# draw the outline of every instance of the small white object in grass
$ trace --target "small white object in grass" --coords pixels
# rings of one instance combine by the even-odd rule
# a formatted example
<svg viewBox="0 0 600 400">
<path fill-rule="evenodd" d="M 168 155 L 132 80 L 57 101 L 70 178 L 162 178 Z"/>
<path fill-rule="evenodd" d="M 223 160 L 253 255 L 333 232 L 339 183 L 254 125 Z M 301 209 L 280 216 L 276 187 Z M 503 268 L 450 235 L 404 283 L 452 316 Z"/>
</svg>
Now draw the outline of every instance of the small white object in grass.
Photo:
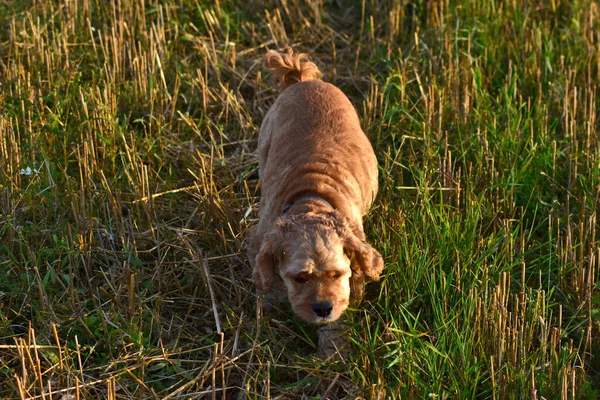
<svg viewBox="0 0 600 400">
<path fill-rule="evenodd" d="M 252 206 L 249 206 L 240 222 L 241 223 L 246 220 L 252 211 Z"/>
<path fill-rule="evenodd" d="M 23 168 L 20 171 L 20 175 L 25 175 L 29 176 L 33 174 L 31 173 L 36 173 L 36 174 L 40 172 L 40 171 L 34 168 L 35 169 L 33 169 L 28 166 L 29 167 Z"/>
<path fill-rule="evenodd" d="M 99 229 L 99 231 L 103 237 L 108 239 L 110 242 L 114 242 L 114 235 L 107 230 L 105 229 Z"/>
</svg>

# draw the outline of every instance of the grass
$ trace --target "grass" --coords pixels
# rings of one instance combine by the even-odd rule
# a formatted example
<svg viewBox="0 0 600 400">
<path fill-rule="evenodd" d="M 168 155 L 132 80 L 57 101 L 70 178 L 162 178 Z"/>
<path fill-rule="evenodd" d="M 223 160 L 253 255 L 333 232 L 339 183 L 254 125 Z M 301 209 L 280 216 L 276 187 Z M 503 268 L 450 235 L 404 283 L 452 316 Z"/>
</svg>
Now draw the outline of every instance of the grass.
<svg viewBox="0 0 600 400">
<path fill-rule="evenodd" d="M 34 399 L 279 398 L 593 399 L 600 396 L 600 253 L 597 213 L 600 202 L 600 147 L 597 97 L 600 80 L 600 5 L 586 1 L 478 1 L 266 0 L 261 2 L 185 0 L 28 2 L 5 0 L 0 5 L 0 398 Z M 255 222 L 259 197 L 255 148 L 260 121 L 277 95 L 259 62 L 267 49 L 288 46 L 311 54 L 329 81 L 341 87 L 353 101 L 379 158 L 381 191 L 366 224 L 367 237 L 383 254 L 387 265 L 381 282 L 369 284 L 363 304 L 349 312 L 350 355 L 345 361 L 315 359 L 316 328 L 302 324 L 286 308 L 269 317 L 262 316 L 242 246 L 248 227 Z"/>
</svg>

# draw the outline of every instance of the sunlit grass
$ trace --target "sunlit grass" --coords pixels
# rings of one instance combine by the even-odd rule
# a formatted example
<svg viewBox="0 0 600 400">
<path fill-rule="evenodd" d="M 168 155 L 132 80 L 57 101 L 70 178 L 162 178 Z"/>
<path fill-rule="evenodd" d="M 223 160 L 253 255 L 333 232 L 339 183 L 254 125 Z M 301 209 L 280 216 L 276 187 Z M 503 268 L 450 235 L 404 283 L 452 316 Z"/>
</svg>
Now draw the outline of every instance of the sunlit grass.
<svg viewBox="0 0 600 400">
<path fill-rule="evenodd" d="M 7 1 L 0 8 L 0 398 L 268 398 L 277 396 L 339 398 L 591 398 L 600 394 L 600 284 L 597 210 L 600 200 L 600 150 L 596 96 L 600 82 L 599 7 L 595 2 L 397 1 L 316 1 L 214 2 L 185 0 L 113 2 L 88 0 L 45 2 Z M 265 50 L 289 45 L 311 55 L 326 77 L 349 95 L 376 150 L 380 167 L 380 194 L 366 223 L 367 237 L 383 254 L 387 264 L 381 282 L 369 284 L 363 304 L 347 313 L 352 352 L 347 359 L 315 359 L 316 330 L 298 321 L 287 307 L 263 317 L 242 247 L 247 230 L 256 220 L 259 191 L 255 150 L 259 124 L 277 94 L 260 64 Z"/>
</svg>

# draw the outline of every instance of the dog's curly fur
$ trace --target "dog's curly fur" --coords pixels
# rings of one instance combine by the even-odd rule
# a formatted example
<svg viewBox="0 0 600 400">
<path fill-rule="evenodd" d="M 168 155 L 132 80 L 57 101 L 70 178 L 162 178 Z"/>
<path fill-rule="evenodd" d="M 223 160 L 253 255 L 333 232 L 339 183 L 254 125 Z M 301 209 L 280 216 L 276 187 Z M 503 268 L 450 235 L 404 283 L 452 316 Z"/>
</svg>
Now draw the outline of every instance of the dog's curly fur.
<svg viewBox="0 0 600 400">
<path fill-rule="evenodd" d="M 307 322 L 324 323 L 337 320 L 347 307 L 351 298 L 361 296 L 363 281 L 378 280 L 383 267 L 382 256 L 365 241 L 362 222 L 377 193 L 377 163 L 371 144 L 361 129 L 356 111 L 345 95 L 336 87 L 320 80 L 321 72 L 304 54 L 283 54 L 270 50 L 265 57 L 265 65 L 279 80 L 278 87 L 285 88 L 267 114 L 260 129 L 258 148 L 261 185 L 261 202 L 258 225 L 254 227 L 248 239 L 248 257 L 253 267 L 255 284 L 260 292 L 278 295 L 287 295 L 296 314 Z"/>
</svg>

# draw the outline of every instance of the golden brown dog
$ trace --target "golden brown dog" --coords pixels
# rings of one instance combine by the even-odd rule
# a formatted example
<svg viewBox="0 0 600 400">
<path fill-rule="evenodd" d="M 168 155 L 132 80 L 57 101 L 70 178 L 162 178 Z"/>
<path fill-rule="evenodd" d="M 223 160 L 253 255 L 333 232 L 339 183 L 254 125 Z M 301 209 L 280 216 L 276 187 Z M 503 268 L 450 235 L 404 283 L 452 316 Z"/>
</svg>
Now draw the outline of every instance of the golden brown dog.
<svg viewBox="0 0 600 400">
<path fill-rule="evenodd" d="M 248 255 L 253 268 L 254 281 L 259 291 L 277 296 L 287 295 L 294 311 L 303 320 L 313 323 L 325 323 L 337 320 L 347 307 L 351 297 L 360 294 L 364 280 L 378 280 L 383 267 L 382 256 L 365 241 L 362 219 L 369 209 L 376 195 L 378 187 L 377 161 L 370 142 L 361 129 L 357 113 L 348 99 L 338 88 L 319 79 L 321 74 L 314 63 L 307 61 L 305 54 L 281 54 L 272 50 L 265 55 L 265 67 L 279 79 L 279 86 L 284 89 L 268 112 L 262 124 L 258 139 L 259 173 L 261 180 L 261 200 L 258 224 L 253 230 L 248 241 Z"/>
</svg>

